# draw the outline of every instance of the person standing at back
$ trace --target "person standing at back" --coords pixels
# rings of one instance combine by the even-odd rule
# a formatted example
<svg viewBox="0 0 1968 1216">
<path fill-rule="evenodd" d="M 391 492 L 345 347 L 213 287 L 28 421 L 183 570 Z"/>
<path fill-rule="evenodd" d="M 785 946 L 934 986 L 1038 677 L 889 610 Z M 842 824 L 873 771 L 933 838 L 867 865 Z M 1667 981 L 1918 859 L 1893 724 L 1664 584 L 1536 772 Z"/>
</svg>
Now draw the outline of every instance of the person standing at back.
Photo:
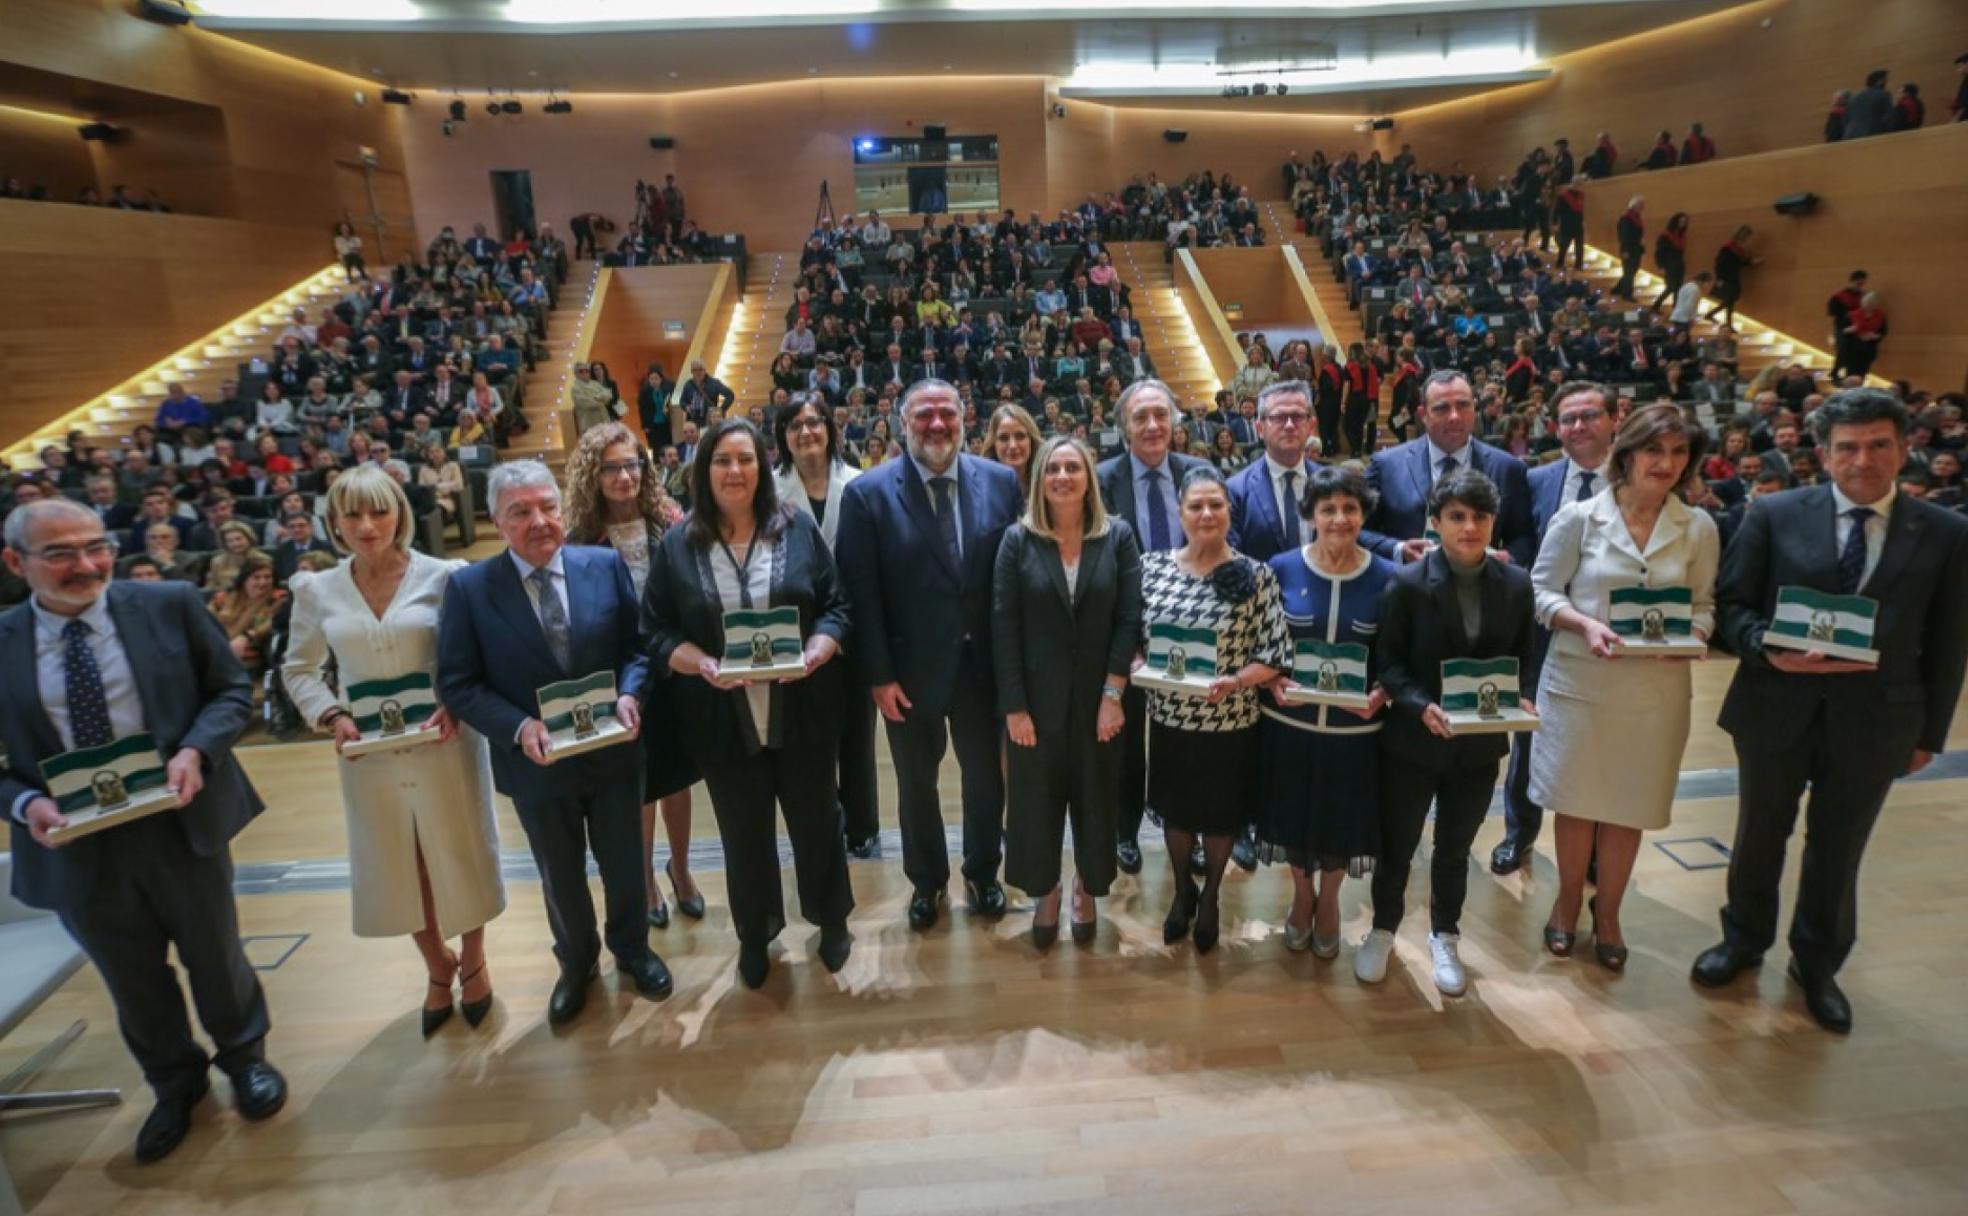
<svg viewBox="0 0 1968 1216">
<path fill-rule="evenodd" d="M 1493 523 L 1492 544 L 1512 562 L 1528 570 L 1535 554 L 1536 536 L 1533 529 L 1525 467 L 1520 459 L 1472 437 L 1477 417 L 1476 399 L 1467 374 L 1447 367 L 1431 374 L 1423 385 L 1421 413 L 1425 435 L 1401 445 L 1376 452 L 1369 463 L 1366 478 L 1379 499 L 1361 536 L 1361 543 L 1376 554 L 1406 565 L 1422 558 L 1432 546 L 1426 538 L 1429 492 L 1435 483 L 1454 473 L 1473 469 L 1486 475 L 1501 496 Z"/>
<path fill-rule="evenodd" d="M 954 744 L 962 775 L 963 873 L 971 912 L 995 919 L 1007 906 L 998 873 L 1003 851 L 1004 797 L 1003 742 L 990 649 L 990 600 L 997 545 L 1022 508 L 1017 475 L 1003 465 L 961 452 L 964 407 L 954 385 L 926 378 L 910 385 L 901 402 L 907 456 L 878 466 L 844 486 L 837 537 L 839 566 L 857 622 L 853 646 L 874 704 L 883 717 L 895 763 L 905 872 L 913 888 L 908 921 L 918 931 L 934 926 L 950 875 L 937 782 L 938 768 L 947 747 Z"/>
<path fill-rule="evenodd" d="M 1864 88 L 1854 94 L 1847 103 L 1842 138 L 1848 140 L 1889 133 L 1894 130 L 1894 100 L 1887 88 L 1889 73 L 1883 69 L 1872 71 L 1867 75 Z"/>
<path fill-rule="evenodd" d="M 1830 483 L 1758 497 L 1724 554 L 1717 582 L 1718 640 L 1740 659 L 1717 722 L 1734 740 L 1740 774 L 1738 822 L 1731 855 L 1722 941 L 1696 958 L 1692 978 L 1705 987 L 1722 987 L 1759 962 L 1775 941 L 1786 847 L 1809 785 L 1800 887 L 1789 936 L 1791 977 L 1801 985 L 1811 1016 L 1833 1033 L 1850 1032 L 1852 1007 L 1834 979 L 1856 941 L 1859 867 L 1869 835 L 1896 778 L 1918 772 L 1944 749 L 1968 657 L 1968 519 L 1897 491 L 1896 476 L 1907 458 L 1908 411 L 1895 396 L 1872 388 L 1835 393 L 1812 416 Z M 1781 587 L 1872 597 L 1879 604 L 1871 640 L 1879 661 L 1869 665 L 1765 644 Z"/>
</svg>

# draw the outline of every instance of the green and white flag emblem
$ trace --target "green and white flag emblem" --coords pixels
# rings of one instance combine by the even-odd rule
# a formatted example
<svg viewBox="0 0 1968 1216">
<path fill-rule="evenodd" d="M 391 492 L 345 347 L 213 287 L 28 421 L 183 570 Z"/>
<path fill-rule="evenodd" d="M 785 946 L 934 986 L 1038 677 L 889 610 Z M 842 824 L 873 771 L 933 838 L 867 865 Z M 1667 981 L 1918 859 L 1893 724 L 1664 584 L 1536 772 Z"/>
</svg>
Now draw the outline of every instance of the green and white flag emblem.
<svg viewBox="0 0 1968 1216">
<path fill-rule="evenodd" d="M 1147 666 L 1174 680 L 1194 678 L 1213 679 L 1217 673 L 1216 664 L 1217 631 L 1205 628 L 1186 627 L 1170 623 L 1155 623 L 1150 625 L 1146 660 Z"/>
<path fill-rule="evenodd" d="M 775 608 L 729 610 L 723 613 L 724 651 L 720 663 L 722 667 L 765 666 L 797 661 L 804 651 L 799 626 L 799 612 L 796 606 L 787 605 Z"/>
<path fill-rule="evenodd" d="M 1330 643 L 1315 639 L 1302 639 L 1295 644 L 1293 674 L 1294 682 L 1316 692 L 1365 696 L 1368 689 L 1368 648 L 1362 643 Z"/>
<path fill-rule="evenodd" d="M 1833 647 L 1870 652 L 1878 606 L 1875 600 L 1863 596 L 1830 594 L 1795 585 L 1780 587 L 1774 618 L 1767 633 L 1797 649 L 1824 649 Z"/>
<path fill-rule="evenodd" d="M 1610 594 L 1609 625 L 1620 638 L 1647 641 L 1681 640 L 1692 637 L 1692 590 L 1687 587 L 1627 587 L 1613 589 Z"/>
<path fill-rule="evenodd" d="M 425 672 L 412 672 L 399 677 L 351 683 L 347 689 L 351 713 L 357 727 L 365 735 L 374 734 L 395 735 L 419 727 L 437 710 L 431 677 Z"/>
<path fill-rule="evenodd" d="M 141 732 L 98 747 L 73 750 L 45 760 L 40 766 L 51 796 L 64 815 L 123 806 L 135 796 L 166 785 L 166 768 L 152 735 Z"/>
<path fill-rule="evenodd" d="M 1477 712 L 1485 715 L 1519 707 L 1519 663 L 1515 656 L 1491 659 L 1449 659 L 1442 662 L 1442 710 L 1451 713 Z"/>
<path fill-rule="evenodd" d="M 538 689 L 542 721 L 550 733 L 557 734 L 571 729 L 581 735 L 592 734 L 601 720 L 615 718 L 617 696 L 614 672 L 604 670 L 579 679 L 557 682 Z"/>
</svg>

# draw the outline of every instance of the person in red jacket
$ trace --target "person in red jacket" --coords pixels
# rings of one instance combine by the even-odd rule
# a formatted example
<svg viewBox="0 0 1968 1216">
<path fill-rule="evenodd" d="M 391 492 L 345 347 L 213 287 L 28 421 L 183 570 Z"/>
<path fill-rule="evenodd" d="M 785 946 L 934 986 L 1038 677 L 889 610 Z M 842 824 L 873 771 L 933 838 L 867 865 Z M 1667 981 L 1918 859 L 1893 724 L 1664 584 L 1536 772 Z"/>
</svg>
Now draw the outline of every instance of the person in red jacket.
<svg viewBox="0 0 1968 1216">
<path fill-rule="evenodd" d="M 1575 269 L 1583 270 L 1585 196 L 1581 177 L 1558 191 L 1554 209 L 1558 236 L 1557 266 L 1562 267 L 1565 260 L 1568 244 L 1575 249 Z"/>
<path fill-rule="evenodd" d="M 1897 131 L 1916 129 L 1924 125 L 1925 105 L 1919 94 L 1918 84 L 1905 83 L 1895 104 L 1893 129 Z"/>
<path fill-rule="evenodd" d="M 1830 322 L 1831 349 L 1840 354 L 1845 350 L 1845 335 L 1850 324 L 1851 314 L 1859 308 L 1868 289 L 1868 277 L 1865 270 L 1854 270 L 1848 277 L 1848 284 L 1831 295 L 1826 304 L 1826 312 Z M 1836 382 L 1846 370 L 1842 358 L 1835 357 L 1829 376 Z"/>
<path fill-rule="evenodd" d="M 1701 122 L 1694 122 L 1691 126 L 1688 136 L 1683 141 L 1680 158 L 1681 164 L 1699 164 L 1715 158 L 1717 154 L 1715 142 L 1706 135 Z"/>
<path fill-rule="evenodd" d="M 1641 166 L 1647 170 L 1657 170 L 1675 167 L 1679 160 L 1671 132 L 1662 129 L 1658 134 L 1656 143 Z"/>
<path fill-rule="evenodd" d="M 1645 252 L 1644 236 L 1645 228 L 1642 216 L 1644 196 L 1633 196 L 1617 223 L 1617 243 L 1622 265 L 1622 274 L 1612 291 L 1612 295 L 1635 303 L 1635 279 Z"/>
<path fill-rule="evenodd" d="M 1346 389 L 1343 414 L 1343 427 L 1348 453 L 1358 459 L 1369 455 L 1370 432 L 1378 407 L 1381 379 L 1380 369 L 1367 355 L 1363 344 L 1356 342 L 1349 345 L 1345 373 Z"/>
</svg>

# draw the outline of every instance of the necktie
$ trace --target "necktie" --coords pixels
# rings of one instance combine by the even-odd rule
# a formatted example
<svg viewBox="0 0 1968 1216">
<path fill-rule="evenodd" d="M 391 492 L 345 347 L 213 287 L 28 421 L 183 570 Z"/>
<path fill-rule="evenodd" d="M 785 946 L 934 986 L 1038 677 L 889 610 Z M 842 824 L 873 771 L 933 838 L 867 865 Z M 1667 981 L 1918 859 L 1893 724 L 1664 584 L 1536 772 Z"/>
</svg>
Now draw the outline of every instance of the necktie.
<svg viewBox="0 0 1968 1216">
<path fill-rule="evenodd" d="M 76 748 L 98 747 L 112 742 L 114 737 L 109 717 L 106 696 L 98 663 L 89 642 L 93 629 L 87 622 L 77 618 L 69 621 L 63 628 L 64 647 L 63 664 L 71 737 Z"/>
<path fill-rule="evenodd" d="M 537 568 L 528 576 L 537 593 L 541 626 L 555 661 L 563 672 L 570 669 L 570 628 L 565 609 L 554 588 L 551 571 L 545 567 Z"/>
<path fill-rule="evenodd" d="M 1592 484 L 1596 477 L 1596 472 L 1591 470 L 1581 470 L 1580 484 L 1575 500 L 1581 502 L 1589 500 L 1593 495 L 1593 489 Z"/>
<path fill-rule="evenodd" d="M 1147 485 L 1144 504 L 1148 517 L 1149 548 L 1154 551 L 1165 551 L 1172 548 L 1171 539 L 1164 500 L 1160 487 L 1162 476 L 1160 470 L 1149 470 L 1145 478 Z"/>
<path fill-rule="evenodd" d="M 958 523 L 954 506 L 952 479 L 946 476 L 937 476 L 930 480 L 940 542 L 956 566 L 961 566 Z"/>
<path fill-rule="evenodd" d="M 1840 555 L 1838 566 L 1841 593 L 1849 595 L 1857 592 L 1862 582 L 1867 556 L 1866 523 L 1876 512 L 1870 507 L 1854 507 L 1844 513 L 1853 523 Z"/>
<path fill-rule="evenodd" d="M 1437 480 L 1438 482 L 1451 476 L 1459 467 L 1459 462 L 1455 456 L 1445 456 L 1440 462 Z"/>
<path fill-rule="evenodd" d="M 1299 474 L 1294 470 L 1288 470 L 1283 474 L 1284 494 L 1284 530 L 1287 549 L 1298 549 L 1302 544 L 1302 535 L 1297 493 L 1295 486 Z"/>
</svg>

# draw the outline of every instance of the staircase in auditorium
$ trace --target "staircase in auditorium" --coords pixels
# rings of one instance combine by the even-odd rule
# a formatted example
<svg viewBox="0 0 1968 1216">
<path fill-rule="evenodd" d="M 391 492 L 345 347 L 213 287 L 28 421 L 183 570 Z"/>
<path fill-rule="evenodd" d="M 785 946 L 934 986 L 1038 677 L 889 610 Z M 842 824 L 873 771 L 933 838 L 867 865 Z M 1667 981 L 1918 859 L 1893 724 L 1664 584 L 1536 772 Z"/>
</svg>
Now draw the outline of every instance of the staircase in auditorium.
<svg viewBox="0 0 1968 1216">
<path fill-rule="evenodd" d="M 599 263 L 584 259 L 570 263 L 566 282 L 562 286 L 548 319 L 547 336 L 535 369 L 527 373 L 523 385 L 524 414 L 533 426 L 524 434 L 515 436 L 503 455 L 510 457 L 539 457 L 556 470 L 561 467 L 577 433 L 564 395 L 581 337 L 583 323 L 591 309 Z M 634 383 L 621 388 L 633 405 Z"/>
</svg>

